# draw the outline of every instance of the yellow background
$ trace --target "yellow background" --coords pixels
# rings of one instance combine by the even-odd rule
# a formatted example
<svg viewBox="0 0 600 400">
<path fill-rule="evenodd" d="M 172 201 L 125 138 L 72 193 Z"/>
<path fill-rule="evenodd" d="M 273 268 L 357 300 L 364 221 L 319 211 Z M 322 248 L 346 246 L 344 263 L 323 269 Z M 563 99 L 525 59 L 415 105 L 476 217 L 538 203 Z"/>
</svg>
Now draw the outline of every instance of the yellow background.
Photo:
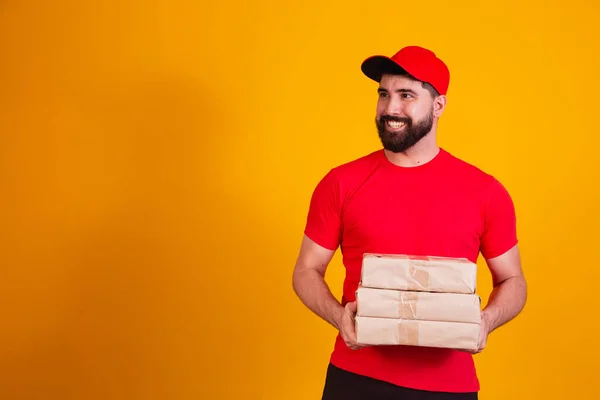
<svg viewBox="0 0 600 400">
<path fill-rule="evenodd" d="M 517 206 L 523 261 L 531 291 L 527 308 L 518 319 L 493 334 L 485 351 L 476 357 L 484 400 L 593 398 L 600 387 L 592 368 L 599 355 L 596 331 L 598 266 L 593 251 L 598 245 L 598 157 L 597 102 L 599 87 L 598 3 L 582 0 L 543 2 L 405 2 L 327 1 L 287 2 L 81 1 L 28 2 L 4 0 L 0 6 L 0 236 L 0 399 L 87 399 L 318 399 L 335 332 L 301 305 L 291 289 L 291 274 L 302 234 L 308 202 L 315 184 L 332 167 L 380 147 L 373 124 L 377 88 L 359 72 L 360 61 L 374 53 L 391 54 L 403 45 L 416 44 L 432 48 L 449 64 L 452 74 L 448 107 L 440 125 L 440 145 L 498 177 L 509 189 Z M 339 297 L 343 273 L 338 253 L 326 278 Z M 482 262 L 478 288 L 485 302 L 490 291 L 489 274 Z"/>
</svg>

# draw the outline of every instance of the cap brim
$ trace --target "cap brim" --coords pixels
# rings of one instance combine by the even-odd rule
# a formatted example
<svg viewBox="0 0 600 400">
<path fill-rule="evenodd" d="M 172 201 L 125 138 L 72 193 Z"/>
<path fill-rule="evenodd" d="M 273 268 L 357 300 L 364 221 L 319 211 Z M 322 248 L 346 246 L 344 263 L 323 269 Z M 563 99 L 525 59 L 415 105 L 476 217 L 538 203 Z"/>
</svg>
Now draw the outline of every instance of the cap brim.
<svg viewBox="0 0 600 400">
<path fill-rule="evenodd" d="M 382 75 L 386 73 L 399 73 L 406 72 L 405 69 L 390 58 L 386 56 L 379 55 L 377 56 L 373 56 L 368 58 L 362 63 L 361 68 L 362 71 L 366 76 L 375 81 L 380 82 Z"/>
</svg>

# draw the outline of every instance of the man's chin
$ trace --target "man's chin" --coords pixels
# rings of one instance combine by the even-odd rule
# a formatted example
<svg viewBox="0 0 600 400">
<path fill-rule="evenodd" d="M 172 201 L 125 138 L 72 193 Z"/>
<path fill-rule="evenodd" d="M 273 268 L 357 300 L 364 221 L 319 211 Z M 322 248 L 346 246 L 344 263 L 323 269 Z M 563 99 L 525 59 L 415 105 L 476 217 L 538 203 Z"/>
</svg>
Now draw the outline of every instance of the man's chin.
<svg viewBox="0 0 600 400">
<path fill-rule="evenodd" d="M 399 153 L 404 152 L 410 148 L 411 146 L 406 147 L 408 146 L 406 144 L 402 143 L 393 143 L 385 141 L 382 141 L 382 144 L 383 148 L 391 152 L 395 153 Z"/>
<path fill-rule="evenodd" d="M 410 147 L 406 148 L 404 148 L 388 147 L 384 146 L 384 149 L 392 153 L 396 154 L 403 153 L 410 149 Z"/>
</svg>

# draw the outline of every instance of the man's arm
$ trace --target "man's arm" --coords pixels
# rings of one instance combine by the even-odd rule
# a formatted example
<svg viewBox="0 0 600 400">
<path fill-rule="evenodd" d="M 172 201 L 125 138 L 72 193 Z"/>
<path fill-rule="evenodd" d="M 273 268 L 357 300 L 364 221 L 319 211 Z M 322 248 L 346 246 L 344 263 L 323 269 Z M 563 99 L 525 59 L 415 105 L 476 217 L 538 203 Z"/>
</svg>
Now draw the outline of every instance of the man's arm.
<svg viewBox="0 0 600 400">
<path fill-rule="evenodd" d="M 303 238 L 298 258 L 293 271 L 293 289 L 302 302 L 313 312 L 339 330 L 341 329 L 340 324 L 341 318 L 344 312 L 344 308 L 340 303 L 333 295 L 324 278 L 326 270 L 335 252 L 319 245 L 305 235 Z"/>
<path fill-rule="evenodd" d="M 343 340 L 350 349 L 356 350 L 366 346 L 357 344 L 354 319 L 357 310 L 356 301 L 347 303 L 344 308 L 333 295 L 324 278 L 326 270 L 335 252 L 319 245 L 304 234 L 300 251 L 293 273 L 293 288 L 299 298 L 310 310 L 329 323 L 339 331 Z"/>
<path fill-rule="evenodd" d="M 488 303 L 482 312 L 482 317 L 486 320 L 488 334 L 505 324 L 516 317 L 521 312 L 525 305 L 527 297 L 527 284 L 522 269 L 520 256 L 520 252 L 518 246 L 514 247 L 502 255 L 486 260 L 492 275 L 493 283 L 493 289 L 489 298 Z"/>
</svg>

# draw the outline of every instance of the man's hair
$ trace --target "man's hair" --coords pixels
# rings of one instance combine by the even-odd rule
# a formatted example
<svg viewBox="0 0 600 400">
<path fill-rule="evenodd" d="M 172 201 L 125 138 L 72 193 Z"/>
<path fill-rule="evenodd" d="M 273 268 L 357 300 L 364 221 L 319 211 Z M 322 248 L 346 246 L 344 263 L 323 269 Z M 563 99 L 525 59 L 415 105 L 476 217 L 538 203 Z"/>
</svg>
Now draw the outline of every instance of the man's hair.
<svg viewBox="0 0 600 400">
<path fill-rule="evenodd" d="M 424 82 L 419 80 L 405 71 L 400 71 L 397 75 L 405 76 L 412 80 L 420 82 L 423 88 L 430 92 L 430 93 L 433 99 L 440 95 L 438 91 L 430 84 L 428 82 Z"/>
<path fill-rule="evenodd" d="M 422 82 L 421 80 L 422 87 L 429 91 L 432 97 L 435 98 L 440 95 L 438 91 L 430 84 L 426 82 Z"/>
</svg>

